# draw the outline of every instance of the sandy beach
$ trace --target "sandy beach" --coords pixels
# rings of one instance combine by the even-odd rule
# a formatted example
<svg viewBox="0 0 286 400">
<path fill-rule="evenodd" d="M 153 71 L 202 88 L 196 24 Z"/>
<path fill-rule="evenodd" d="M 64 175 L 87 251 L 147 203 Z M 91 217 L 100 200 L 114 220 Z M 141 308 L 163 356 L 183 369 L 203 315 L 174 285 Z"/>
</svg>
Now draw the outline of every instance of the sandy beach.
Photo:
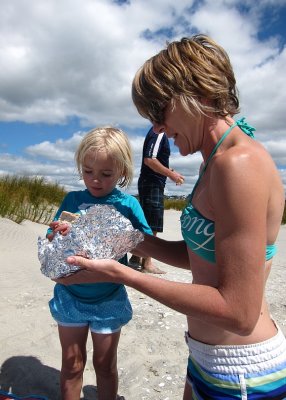
<svg viewBox="0 0 286 400">
<path fill-rule="evenodd" d="M 1 238 L 0 247 L 2 260 L 0 288 L 1 292 L 0 337 L 0 386 L 1 390 L 10 391 L 20 396 L 38 394 L 45 396 L 50 400 L 60 400 L 59 389 L 59 373 L 61 361 L 61 353 L 56 324 L 50 315 L 47 303 L 51 297 L 54 283 L 41 274 L 37 253 L 37 237 L 45 235 L 47 226 L 25 221 L 19 225 L 7 219 L 0 218 L 0 232 Z M 133 290 L 128 288 L 131 302 L 133 306 L 134 316 L 131 322 L 123 328 L 118 353 L 119 381 L 119 394 L 125 396 L 126 400 L 177 400 L 182 399 L 187 358 L 188 354 L 184 339 L 186 324 L 184 316 Z M 286 335 L 286 226 L 281 226 L 278 242 L 279 251 L 274 261 L 266 292 L 273 315 Z M 88 344 L 88 358 L 84 378 L 82 400 L 96 400 L 96 382 L 92 364 L 92 348 L 90 338 Z M 179 224 L 180 212 L 170 210 L 165 212 L 165 232 L 158 236 L 172 240 L 181 239 Z M 187 282 L 192 281 L 190 272 L 173 268 L 158 262 L 157 265 L 167 273 L 160 278 Z"/>
</svg>

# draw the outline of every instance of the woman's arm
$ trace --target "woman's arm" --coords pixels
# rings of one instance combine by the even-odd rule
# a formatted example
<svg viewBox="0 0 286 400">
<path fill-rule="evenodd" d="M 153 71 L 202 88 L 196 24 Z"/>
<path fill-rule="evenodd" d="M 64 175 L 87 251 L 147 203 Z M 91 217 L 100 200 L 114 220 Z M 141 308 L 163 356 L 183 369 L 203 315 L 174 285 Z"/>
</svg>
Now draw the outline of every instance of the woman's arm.
<svg viewBox="0 0 286 400">
<path fill-rule="evenodd" d="M 132 253 L 141 257 L 147 257 L 149 256 L 158 260 L 162 262 L 179 268 L 186 269 L 190 269 L 190 262 L 188 254 L 186 245 L 184 241 L 168 241 L 160 238 L 156 236 L 148 235 L 144 235 L 144 241 L 139 244 L 136 248 L 132 250 Z"/>
</svg>

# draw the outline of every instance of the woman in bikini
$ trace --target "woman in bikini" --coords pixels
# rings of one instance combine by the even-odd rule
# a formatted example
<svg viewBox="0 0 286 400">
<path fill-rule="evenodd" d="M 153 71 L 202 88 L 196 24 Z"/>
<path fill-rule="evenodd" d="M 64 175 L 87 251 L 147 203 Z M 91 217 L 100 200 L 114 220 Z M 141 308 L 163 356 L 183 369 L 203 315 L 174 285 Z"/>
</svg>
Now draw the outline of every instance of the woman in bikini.
<svg viewBox="0 0 286 400">
<path fill-rule="evenodd" d="M 147 235 L 137 249 L 138 255 L 147 255 L 176 267 L 190 269 L 193 283 L 172 282 L 123 267 L 114 260 L 88 260 L 78 257 L 72 257 L 67 260 L 82 267 L 83 271 L 60 281 L 65 284 L 99 281 L 121 282 L 186 315 L 188 322 L 187 342 L 189 349 L 186 384 L 183 399 L 286 399 L 286 340 L 276 323 L 272 320 L 264 295 L 265 286 L 276 249 L 275 243 L 280 227 L 285 200 L 283 186 L 274 162 L 261 144 L 253 138 L 254 130 L 243 118 L 236 121 L 233 117 L 239 113 L 239 103 L 234 75 L 230 61 L 224 49 L 207 36 L 198 35 L 168 44 L 167 48 L 145 62 L 134 78 L 132 90 L 133 100 L 140 114 L 151 121 L 155 132 L 165 132 L 178 148 L 182 157 L 200 151 L 204 160 L 200 170 L 200 175 L 181 218 L 183 241 L 171 242 Z"/>
</svg>

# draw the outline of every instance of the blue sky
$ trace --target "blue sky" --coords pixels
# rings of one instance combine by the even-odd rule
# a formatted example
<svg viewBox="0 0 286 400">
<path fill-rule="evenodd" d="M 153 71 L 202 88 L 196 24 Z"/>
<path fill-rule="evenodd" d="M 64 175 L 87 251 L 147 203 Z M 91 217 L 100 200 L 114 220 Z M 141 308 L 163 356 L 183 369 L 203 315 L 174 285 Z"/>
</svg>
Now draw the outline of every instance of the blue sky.
<svg viewBox="0 0 286 400">
<path fill-rule="evenodd" d="M 286 0 L 247 0 L 242 2 L 234 0 L 179 1 L 167 0 L 60 0 L 20 0 L 1 1 L 0 19 L 0 175 L 11 174 L 34 176 L 44 176 L 47 180 L 60 183 L 68 190 L 83 188 L 74 168 L 73 154 L 82 136 L 92 127 L 106 125 L 116 125 L 123 129 L 129 136 L 133 150 L 135 165 L 135 177 L 129 193 L 137 193 L 136 185 L 140 166 L 143 140 L 150 124 L 138 115 L 131 99 L 131 83 L 135 73 L 145 60 L 163 48 L 167 40 L 171 41 L 200 32 L 209 34 L 228 51 L 235 71 L 241 104 L 241 113 L 257 130 L 256 136 L 270 152 L 280 172 L 286 189 L 286 109 L 286 83 L 285 79 L 286 57 Z M 201 157 L 197 154 L 182 158 L 172 145 L 171 166 L 181 172 L 186 178 L 185 184 L 179 188 L 169 181 L 166 190 L 167 194 L 186 194 L 190 192 L 197 175 Z"/>
</svg>

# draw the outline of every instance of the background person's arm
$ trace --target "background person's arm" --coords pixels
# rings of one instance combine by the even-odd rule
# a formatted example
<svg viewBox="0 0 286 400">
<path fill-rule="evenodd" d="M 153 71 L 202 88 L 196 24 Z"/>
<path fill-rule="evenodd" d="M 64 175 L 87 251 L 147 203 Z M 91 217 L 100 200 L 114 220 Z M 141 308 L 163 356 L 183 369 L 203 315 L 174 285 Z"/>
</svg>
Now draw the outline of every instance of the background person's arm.
<svg viewBox="0 0 286 400">
<path fill-rule="evenodd" d="M 166 167 L 156 158 L 144 158 L 144 164 L 154 171 L 155 172 L 165 176 L 170 179 L 178 185 L 182 184 L 184 181 L 184 176 L 172 169 Z"/>
</svg>

